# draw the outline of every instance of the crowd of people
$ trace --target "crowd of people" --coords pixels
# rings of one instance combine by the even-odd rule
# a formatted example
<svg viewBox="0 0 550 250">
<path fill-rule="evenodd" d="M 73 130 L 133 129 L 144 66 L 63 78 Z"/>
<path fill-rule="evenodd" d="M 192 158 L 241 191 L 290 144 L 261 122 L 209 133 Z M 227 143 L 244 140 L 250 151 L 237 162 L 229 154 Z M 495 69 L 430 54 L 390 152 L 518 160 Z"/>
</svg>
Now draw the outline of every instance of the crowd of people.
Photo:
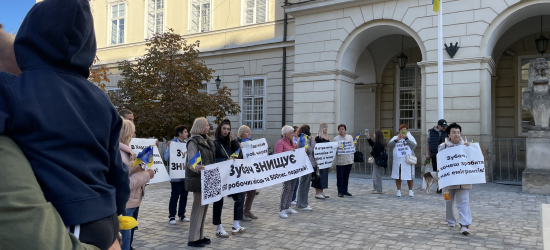
<svg viewBox="0 0 550 250">
<path fill-rule="evenodd" d="M 5 242 L 9 249 L 132 249 L 133 230 L 120 230 L 118 215 L 132 216 L 137 219 L 146 184 L 155 176 L 155 172 L 135 163 L 136 155 L 128 146 L 135 135 L 134 114 L 128 110 L 117 111 L 110 102 L 106 94 L 87 80 L 95 54 L 95 37 L 89 1 L 72 1 L 50 0 L 36 4 L 27 15 L 14 42 L 8 34 L 0 29 L 0 152 L 4 162 L 11 164 L 0 177 L 0 212 L 1 242 Z M 211 129 L 207 118 L 196 118 L 190 130 L 182 125 L 175 128 L 172 143 L 186 143 L 188 157 L 200 152 L 201 164 L 195 168 L 186 166 L 184 179 L 170 180 L 172 190 L 168 206 L 168 224 L 176 224 L 176 214 L 180 222 L 189 222 L 188 246 L 202 247 L 212 242 L 204 235 L 204 226 L 208 205 L 201 205 L 201 172 L 208 165 L 236 158 L 243 158 L 242 151 L 235 157 L 235 153 L 252 137 L 252 130 L 246 126 L 241 126 L 236 137 L 231 131 L 231 122 L 225 118 L 216 128 L 213 140 L 209 135 Z M 291 208 L 294 202 L 298 211 L 313 211 L 308 202 L 310 187 L 315 188 L 315 199 L 327 199 L 328 169 L 319 170 L 313 155 L 314 144 L 329 142 L 327 124 L 321 123 L 314 139 L 309 124 L 298 127 L 284 126 L 281 130 L 282 139 L 273 146 L 275 154 L 307 147 L 306 152 L 315 172 L 283 183 L 279 207 L 279 216 L 284 219 L 299 212 Z M 401 180 L 408 180 L 409 196 L 414 197 L 413 188 L 416 141 L 403 123 L 398 132 L 387 144 L 393 155 L 392 178 L 396 180 L 397 196 L 401 196 Z M 446 217 L 449 227 L 454 227 L 457 221 L 453 215 L 454 204 L 459 210 L 460 233 L 467 234 L 472 221 L 469 203 L 469 191 L 472 185 L 454 185 L 443 190 L 451 197 L 446 207 Z M 461 139 L 461 127 L 455 123 L 447 126 L 446 121 L 439 121 L 437 127 L 430 131 L 428 158 L 432 159 L 435 172 L 437 153 L 452 147 L 469 144 Z M 230 195 L 234 202 L 232 236 L 247 232 L 240 222 L 258 219 L 251 211 L 257 189 Z M 353 161 L 353 154 L 337 154 L 335 161 L 338 197 L 352 196 L 348 189 L 349 177 Z M 230 237 L 221 222 L 224 198 L 213 203 L 213 223 L 218 237 Z M 380 157 L 387 147 L 381 130 L 373 134 L 374 142 L 367 133 L 374 157 Z M 332 142 L 356 143 L 343 123 L 337 126 L 338 134 Z M 382 194 L 380 167 L 375 162 L 373 174 L 373 194 Z M 192 192 L 193 200 L 190 218 L 185 217 L 188 192 Z M 407 154 L 402 158 L 396 148 L 406 149 Z M 297 140 L 302 134 L 308 137 L 306 141 Z M 169 150 L 163 155 L 169 160 Z M 30 223 L 20 223 L 22 218 Z"/>
</svg>

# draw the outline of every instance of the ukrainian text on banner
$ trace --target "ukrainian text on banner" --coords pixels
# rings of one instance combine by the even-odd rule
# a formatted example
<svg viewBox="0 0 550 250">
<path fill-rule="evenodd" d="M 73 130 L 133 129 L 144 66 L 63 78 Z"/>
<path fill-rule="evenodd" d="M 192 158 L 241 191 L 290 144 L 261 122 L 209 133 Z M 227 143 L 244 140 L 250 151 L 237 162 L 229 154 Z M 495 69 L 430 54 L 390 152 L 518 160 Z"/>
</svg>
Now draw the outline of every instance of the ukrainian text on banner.
<svg viewBox="0 0 550 250">
<path fill-rule="evenodd" d="M 243 155 L 243 159 L 253 159 L 268 156 L 268 146 L 267 142 L 264 137 L 260 139 L 251 141 L 247 141 L 242 143 L 241 144 Z"/>
<path fill-rule="evenodd" d="M 439 152 L 437 156 L 439 184 L 439 188 L 442 188 L 453 185 L 460 185 L 471 184 L 486 183 L 485 173 L 484 158 L 478 143 L 474 143 L 469 146 L 457 146 L 449 148 Z"/>
<path fill-rule="evenodd" d="M 355 147 L 353 142 L 351 141 L 339 141 L 338 144 L 338 151 L 337 151 L 339 155 L 352 154 L 356 153 L 355 152 Z"/>
<path fill-rule="evenodd" d="M 149 184 L 161 182 L 170 181 L 170 178 L 166 170 L 161 157 L 158 149 L 155 145 L 157 140 L 155 139 L 150 139 L 132 138 L 130 143 L 130 147 L 133 153 L 138 154 L 145 148 L 149 146 L 153 146 L 153 164 L 151 168 L 155 171 L 155 175 L 153 179 L 150 180 Z"/>
<path fill-rule="evenodd" d="M 397 150 L 397 157 L 402 158 L 400 157 L 404 157 L 407 155 L 412 155 L 410 147 L 404 139 L 400 139 L 395 145 L 395 146 Z"/>
<path fill-rule="evenodd" d="M 219 200 L 223 197 L 228 195 L 262 188 L 277 184 L 294 179 L 303 175 L 312 173 L 313 169 L 305 151 L 306 150 L 302 148 L 294 151 L 290 151 L 264 157 L 255 159 L 244 159 L 230 160 L 219 163 L 206 166 L 201 172 L 202 206 Z"/>
<path fill-rule="evenodd" d="M 175 179 L 180 179 L 185 178 L 185 167 L 187 160 L 187 150 L 186 143 L 172 142 L 169 148 L 170 152 L 169 172 L 170 178 Z"/>
<path fill-rule="evenodd" d="M 320 169 L 330 168 L 332 166 L 338 146 L 338 142 L 329 142 L 327 143 L 319 143 L 315 145 L 314 152 L 314 157 L 318 167 Z"/>
</svg>

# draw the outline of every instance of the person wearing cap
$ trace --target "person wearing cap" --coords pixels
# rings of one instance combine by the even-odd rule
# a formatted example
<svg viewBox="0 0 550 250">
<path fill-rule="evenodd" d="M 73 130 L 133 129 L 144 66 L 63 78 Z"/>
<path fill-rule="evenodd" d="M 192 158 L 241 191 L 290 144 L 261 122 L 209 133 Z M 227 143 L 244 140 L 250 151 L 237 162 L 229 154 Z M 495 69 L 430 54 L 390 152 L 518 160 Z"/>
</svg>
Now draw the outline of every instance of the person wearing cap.
<svg viewBox="0 0 550 250">
<path fill-rule="evenodd" d="M 438 172 L 437 165 L 437 159 L 438 147 L 444 142 L 447 137 L 447 133 L 444 131 L 447 127 L 447 123 L 445 119 L 440 119 L 437 124 L 437 125 L 432 128 L 428 132 L 426 143 L 427 148 L 426 153 L 426 159 L 431 159 L 432 166 L 434 172 Z M 438 189 L 437 193 L 441 193 L 441 190 Z"/>
</svg>

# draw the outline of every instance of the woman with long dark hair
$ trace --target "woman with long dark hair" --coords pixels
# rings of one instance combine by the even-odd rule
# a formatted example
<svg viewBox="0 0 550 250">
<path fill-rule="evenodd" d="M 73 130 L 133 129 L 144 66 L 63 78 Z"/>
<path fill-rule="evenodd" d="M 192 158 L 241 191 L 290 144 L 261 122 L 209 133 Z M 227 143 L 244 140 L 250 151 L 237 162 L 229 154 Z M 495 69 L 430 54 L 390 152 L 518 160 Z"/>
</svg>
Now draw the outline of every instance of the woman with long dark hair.
<svg viewBox="0 0 550 250">
<path fill-rule="evenodd" d="M 373 142 L 370 137 L 370 134 L 367 134 L 368 142 L 371 147 L 371 151 L 370 153 L 372 157 L 376 158 L 380 156 L 385 149 L 386 145 L 383 135 L 382 131 L 376 129 L 374 136 L 375 141 Z M 382 177 L 380 171 L 384 170 L 375 163 L 373 163 L 372 180 L 373 178 L 373 194 L 382 194 Z"/>
<path fill-rule="evenodd" d="M 298 210 L 311 211 L 312 209 L 308 204 L 308 197 L 312 175 L 317 173 L 317 163 L 314 156 L 315 140 L 311 136 L 310 129 L 310 125 L 303 125 L 299 128 L 298 133 L 299 137 L 298 138 L 297 148 L 306 148 L 306 152 L 308 156 L 312 166 L 314 170 L 314 173 L 304 175 L 300 177 L 300 181 L 297 199 L 297 206 Z M 304 136 L 304 142 L 301 140 L 301 136 Z M 305 139 L 306 135 L 308 139 Z"/>
</svg>

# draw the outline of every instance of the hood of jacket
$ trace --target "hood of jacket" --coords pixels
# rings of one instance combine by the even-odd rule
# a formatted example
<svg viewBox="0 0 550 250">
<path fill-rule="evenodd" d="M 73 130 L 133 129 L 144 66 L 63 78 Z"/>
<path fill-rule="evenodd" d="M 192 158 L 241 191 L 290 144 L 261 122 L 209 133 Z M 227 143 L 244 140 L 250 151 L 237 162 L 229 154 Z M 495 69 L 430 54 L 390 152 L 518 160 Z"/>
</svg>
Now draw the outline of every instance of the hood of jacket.
<svg viewBox="0 0 550 250">
<path fill-rule="evenodd" d="M 22 71 L 34 69 L 46 69 L 70 73 L 76 73 L 86 78 L 89 76 L 89 68 L 92 64 L 96 53 L 96 42 L 92 16 L 88 0 L 47 0 L 36 3 L 27 14 L 23 21 L 15 39 L 14 47 L 17 63 Z"/>
</svg>

